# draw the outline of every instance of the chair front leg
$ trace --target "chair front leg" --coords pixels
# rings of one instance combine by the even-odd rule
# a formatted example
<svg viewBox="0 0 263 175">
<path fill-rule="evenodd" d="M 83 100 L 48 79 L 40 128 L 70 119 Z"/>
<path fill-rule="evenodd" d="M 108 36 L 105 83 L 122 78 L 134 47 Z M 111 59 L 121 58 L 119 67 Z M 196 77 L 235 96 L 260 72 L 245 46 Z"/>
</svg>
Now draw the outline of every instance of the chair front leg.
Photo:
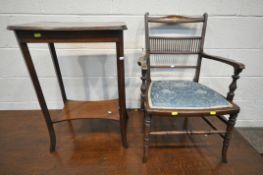
<svg viewBox="0 0 263 175">
<path fill-rule="evenodd" d="M 144 163 L 147 162 L 148 156 L 148 152 L 150 137 L 150 132 L 151 122 L 152 116 L 150 115 L 146 112 L 145 113 L 144 129 L 144 148 L 143 161 Z"/>
<path fill-rule="evenodd" d="M 234 126 L 235 125 L 238 114 L 239 113 L 234 113 L 236 114 L 230 114 L 230 116 L 227 124 L 226 133 L 224 137 L 223 145 L 222 154 L 222 161 L 225 163 L 227 163 L 227 152 L 229 145 L 232 135 L 232 133 Z"/>
</svg>

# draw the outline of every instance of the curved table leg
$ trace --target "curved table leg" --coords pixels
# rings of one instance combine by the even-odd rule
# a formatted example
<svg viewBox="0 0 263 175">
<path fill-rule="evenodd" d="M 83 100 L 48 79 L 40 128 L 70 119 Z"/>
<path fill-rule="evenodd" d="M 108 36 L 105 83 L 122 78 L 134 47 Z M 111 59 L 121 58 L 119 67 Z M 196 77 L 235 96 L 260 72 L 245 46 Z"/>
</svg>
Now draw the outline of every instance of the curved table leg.
<svg viewBox="0 0 263 175">
<path fill-rule="evenodd" d="M 26 43 L 19 42 L 19 45 L 25 60 L 26 64 L 28 70 L 33 84 L 37 95 L 38 100 L 42 110 L 45 120 L 48 129 L 50 140 L 50 152 L 54 152 L 55 151 L 56 143 L 56 137 L 52 121 L 46 104 L 42 90 L 36 73 L 33 63 L 28 47 Z"/>
</svg>

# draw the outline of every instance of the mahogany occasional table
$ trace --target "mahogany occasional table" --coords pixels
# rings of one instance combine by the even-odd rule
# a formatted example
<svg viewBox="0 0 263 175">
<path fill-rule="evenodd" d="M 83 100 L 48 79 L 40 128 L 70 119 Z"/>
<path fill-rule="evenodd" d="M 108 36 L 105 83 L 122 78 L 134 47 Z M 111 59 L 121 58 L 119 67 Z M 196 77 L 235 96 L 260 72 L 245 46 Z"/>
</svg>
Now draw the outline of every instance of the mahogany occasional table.
<svg viewBox="0 0 263 175">
<path fill-rule="evenodd" d="M 125 87 L 124 64 L 123 32 L 123 30 L 127 29 L 125 23 L 66 23 L 44 22 L 42 23 L 36 23 L 8 26 L 8 29 L 14 31 L 21 50 L 36 92 L 38 100 L 42 110 L 49 133 L 50 139 L 50 152 L 54 152 L 56 145 L 56 137 L 53 125 L 60 122 L 78 119 L 103 119 L 119 121 L 121 134 L 122 144 L 127 149 L 127 144 L 126 127 L 128 115 L 127 114 L 125 99 Z M 119 98 L 114 100 L 94 101 L 76 101 L 68 100 L 66 94 L 60 69 L 55 48 L 54 43 L 76 43 L 91 42 L 116 42 L 117 62 L 118 93 Z M 39 81 L 27 44 L 29 43 L 48 43 L 49 48 L 56 73 L 64 103 L 64 107 L 57 116 L 53 117 L 52 118 L 48 109 Z"/>
</svg>

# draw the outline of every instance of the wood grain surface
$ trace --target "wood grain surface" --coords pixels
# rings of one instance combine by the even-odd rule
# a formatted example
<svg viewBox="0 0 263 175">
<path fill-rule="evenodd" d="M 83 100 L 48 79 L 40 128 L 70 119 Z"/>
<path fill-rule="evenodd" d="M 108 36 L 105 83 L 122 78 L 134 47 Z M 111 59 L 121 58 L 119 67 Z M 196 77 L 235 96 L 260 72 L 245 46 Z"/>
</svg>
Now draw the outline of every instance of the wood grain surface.
<svg viewBox="0 0 263 175">
<path fill-rule="evenodd" d="M 142 113 L 135 111 L 129 111 L 128 136 L 129 148 L 125 150 L 120 143 L 119 130 L 116 122 L 109 120 L 105 121 L 101 120 L 78 120 L 69 122 L 65 122 L 55 125 L 55 129 L 58 137 L 57 149 L 55 153 L 49 153 L 48 147 L 49 143 L 48 134 L 42 115 L 41 111 L 0 111 L 0 174 L 5 175 L 9 174 L 16 175 L 28 174 L 33 175 L 69 175 L 73 174 L 86 175 L 143 175 L 147 174 L 152 175 L 226 175 L 260 175 L 263 171 L 263 159 L 241 135 L 234 130 L 232 139 L 229 150 L 229 163 L 225 164 L 221 163 L 221 159 L 220 155 L 222 144 L 222 138 L 216 135 L 206 136 L 202 136 L 198 135 L 194 136 L 183 135 L 175 136 L 152 136 L 149 152 L 149 158 L 147 163 L 142 164 L 143 146 L 143 139 L 142 126 L 143 120 Z M 154 130 L 182 129 L 184 121 L 183 118 L 169 118 L 155 117 L 152 126 Z M 190 129 L 202 128 L 207 129 L 209 128 L 203 120 L 195 118 L 189 118 L 188 125 Z M 213 118 L 212 122 L 219 127 L 224 127 L 218 119 Z"/>
</svg>

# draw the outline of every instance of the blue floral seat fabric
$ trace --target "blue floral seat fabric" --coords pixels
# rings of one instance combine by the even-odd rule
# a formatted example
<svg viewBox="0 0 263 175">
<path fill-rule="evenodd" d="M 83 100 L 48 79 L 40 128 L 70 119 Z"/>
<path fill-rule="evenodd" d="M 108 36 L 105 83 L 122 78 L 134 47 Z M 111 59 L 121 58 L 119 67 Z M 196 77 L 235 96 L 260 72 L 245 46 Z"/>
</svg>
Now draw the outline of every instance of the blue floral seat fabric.
<svg viewBox="0 0 263 175">
<path fill-rule="evenodd" d="M 150 87 L 149 85 L 148 98 L 149 105 L 151 108 L 174 109 L 202 109 L 217 108 L 230 107 L 233 105 L 227 101 L 222 95 L 207 87 L 198 83 L 190 81 L 178 80 L 162 80 L 158 81 L 152 81 Z"/>
</svg>

